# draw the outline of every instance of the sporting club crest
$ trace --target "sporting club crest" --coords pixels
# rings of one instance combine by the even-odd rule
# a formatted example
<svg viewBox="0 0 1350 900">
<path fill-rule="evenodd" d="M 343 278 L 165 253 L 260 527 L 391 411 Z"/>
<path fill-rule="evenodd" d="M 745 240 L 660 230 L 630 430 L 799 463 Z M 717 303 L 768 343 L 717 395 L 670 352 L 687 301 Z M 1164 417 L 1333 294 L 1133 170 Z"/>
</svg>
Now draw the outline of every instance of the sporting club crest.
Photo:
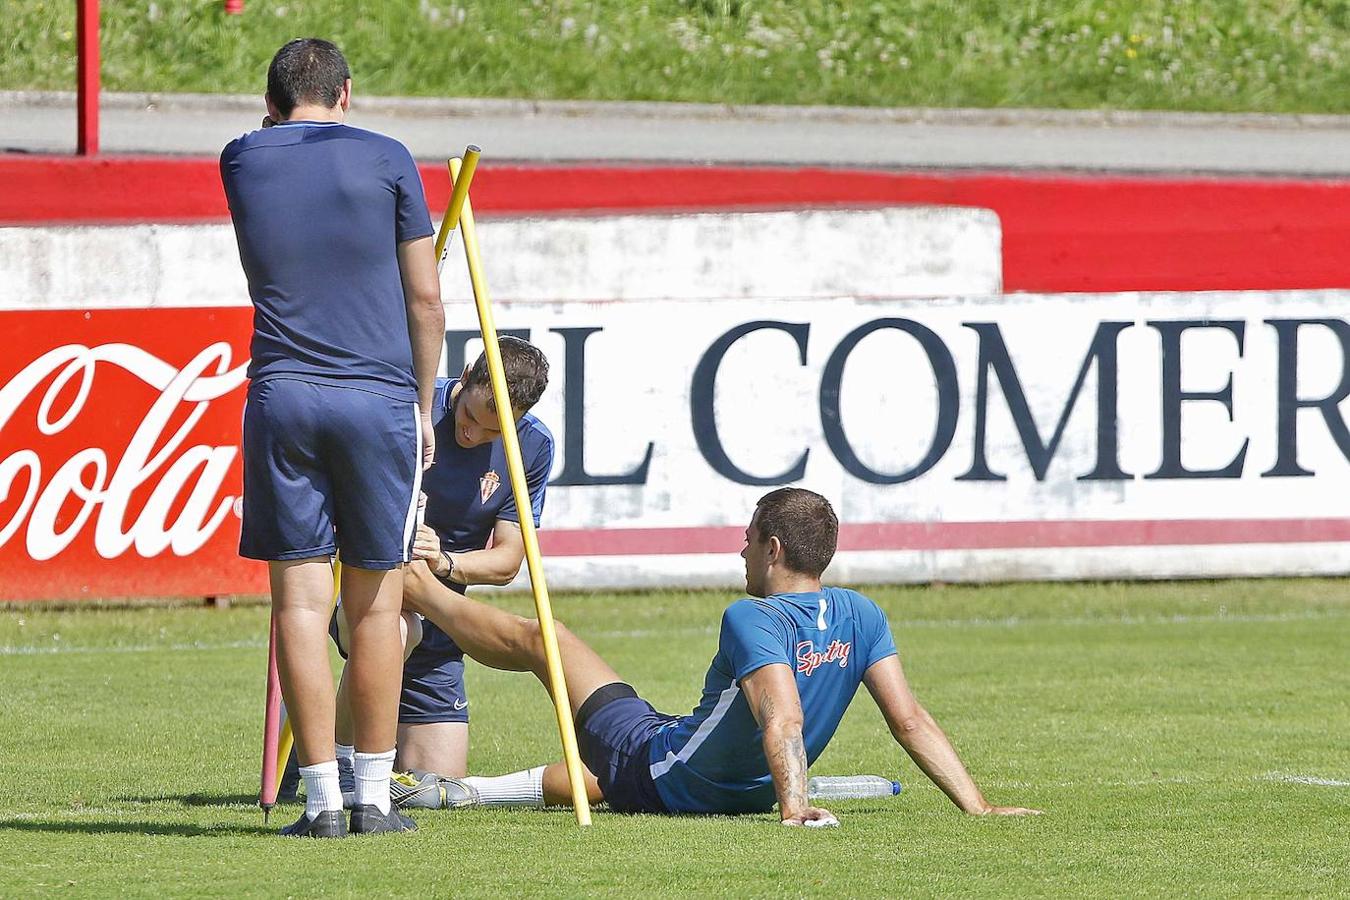
<svg viewBox="0 0 1350 900">
<path fill-rule="evenodd" d="M 490 470 L 480 478 L 480 496 L 482 504 L 486 504 L 499 488 L 501 485 L 501 478 L 495 471 Z"/>
</svg>

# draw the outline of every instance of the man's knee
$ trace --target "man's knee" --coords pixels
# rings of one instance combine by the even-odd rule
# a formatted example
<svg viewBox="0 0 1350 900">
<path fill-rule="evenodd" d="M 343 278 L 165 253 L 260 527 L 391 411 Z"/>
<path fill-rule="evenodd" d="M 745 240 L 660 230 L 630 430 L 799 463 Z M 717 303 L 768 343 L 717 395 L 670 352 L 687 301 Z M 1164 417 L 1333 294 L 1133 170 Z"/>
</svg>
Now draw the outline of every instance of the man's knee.
<svg viewBox="0 0 1350 900">
<path fill-rule="evenodd" d="M 542 666 L 545 659 L 544 643 L 538 620 L 515 615 L 509 617 L 509 628 L 511 636 L 511 647 L 516 654 Z M 560 624 L 555 622 L 555 630 L 561 630 Z"/>
</svg>

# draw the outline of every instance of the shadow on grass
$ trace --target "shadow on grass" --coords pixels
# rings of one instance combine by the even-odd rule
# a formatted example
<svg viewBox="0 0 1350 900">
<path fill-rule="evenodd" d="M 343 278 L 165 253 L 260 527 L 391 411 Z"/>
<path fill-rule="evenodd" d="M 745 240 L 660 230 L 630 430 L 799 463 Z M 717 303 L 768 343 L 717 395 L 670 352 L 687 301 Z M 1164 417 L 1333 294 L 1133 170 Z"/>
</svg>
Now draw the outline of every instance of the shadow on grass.
<svg viewBox="0 0 1350 900">
<path fill-rule="evenodd" d="M 83 822 L 19 819 L 0 819 L 0 831 L 90 834 L 102 834 L 117 833 L 168 836 L 200 837 L 205 836 L 246 836 L 275 834 L 275 828 L 263 827 L 209 826 L 140 821 L 93 821 Z"/>
<path fill-rule="evenodd" d="M 215 807 L 258 806 L 258 794 L 214 794 L 190 793 L 183 795 L 165 795 L 124 796 L 113 798 L 114 802 L 144 805 L 176 805 L 190 807 Z M 277 803 L 278 808 L 289 805 L 301 805 L 294 801 Z"/>
</svg>

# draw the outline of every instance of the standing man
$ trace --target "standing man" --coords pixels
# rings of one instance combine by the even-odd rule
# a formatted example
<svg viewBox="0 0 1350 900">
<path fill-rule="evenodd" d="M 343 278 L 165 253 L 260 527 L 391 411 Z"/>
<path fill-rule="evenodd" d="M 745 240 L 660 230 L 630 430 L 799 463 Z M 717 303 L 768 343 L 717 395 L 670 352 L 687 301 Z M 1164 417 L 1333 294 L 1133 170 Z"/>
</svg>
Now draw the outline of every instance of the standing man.
<svg viewBox="0 0 1350 900">
<path fill-rule="evenodd" d="M 343 125 L 352 92 L 348 64 L 336 46 L 320 39 L 297 39 L 282 46 L 269 65 L 265 98 L 271 127 L 238 137 L 221 152 L 221 173 L 255 312 L 244 433 L 244 506 L 240 555 L 268 561 L 282 690 L 293 727 L 307 798 L 305 813 L 282 834 L 338 838 L 348 833 L 333 750 L 335 693 L 327 653 L 327 628 L 333 587 L 330 557 L 339 550 L 343 563 L 342 591 L 351 628 L 350 692 L 354 723 L 356 798 L 350 831 L 360 833 L 414 830 L 414 824 L 389 806 L 389 778 L 393 763 L 401 666 L 399 618 L 404 564 L 410 561 L 422 471 L 433 459 L 434 437 L 430 416 L 444 327 L 430 218 L 416 166 L 406 148 L 391 138 Z"/>
</svg>

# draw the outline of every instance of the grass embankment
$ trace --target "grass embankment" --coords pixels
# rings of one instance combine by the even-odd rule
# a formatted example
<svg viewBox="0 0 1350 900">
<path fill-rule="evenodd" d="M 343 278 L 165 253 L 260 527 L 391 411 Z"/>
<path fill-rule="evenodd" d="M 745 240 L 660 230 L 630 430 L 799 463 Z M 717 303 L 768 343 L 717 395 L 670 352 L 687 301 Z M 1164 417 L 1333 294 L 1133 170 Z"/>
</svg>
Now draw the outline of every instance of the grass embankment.
<svg viewBox="0 0 1350 900">
<path fill-rule="evenodd" d="M 387 0 L 375 4 L 352 0 L 247 0 L 243 16 L 225 16 L 220 0 L 103 4 L 103 69 L 106 88 L 121 91 L 261 92 L 266 64 L 278 45 L 294 36 L 324 35 L 344 46 L 364 94 L 882 106 L 1091 108 L 1345 113 L 1350 111 L 1350 5 L 1344 0 L 1085 0 L 1007 3 L 994 0 L 882 0 L 840 3 L 833 0 L 558 0 Z M 74 89 L 74 0 L 19 0 L 7 4 L 0 36 L 0 89 Z"/>
<path fill-rule="evenodd" d="M 907 788 L 897 800 L 836 804 L 843 827 L 827 832 L 782 829 L 771 816 L 677 819 L 597 813 L 594 828 L 581 834 L 566 811 L 419 811 L 416 836 L 323 843 L 285 841 L 265 830 L 255 805 L 265 657 L 266 608 L 0 611 L 0 896 L 567 896 L 603 893 L 620 896 L 1304 896 L 1344 894 L 1350 854 L 1344 835 L 1350 788 L 1350 601 L 1343 581 L 1312 580 L 1133 585 L 1052 585 L 878 589 L 915 690 L 946 729 L 992 801 L 1041 807 L 1045 816 L 1021 820 L 965 818 L 901 755 L 864 692 L 814 771 L 897 775 Z M 729 593 L 559 596 L 555 608 L 660 709 L 689 710 L 716 644 L 716 622 Z M 475 711 L 470 766 L 479 773 L 512 770 L 556 756 L 557 737 L 545 695 L 533 678 L 471 666 L 467 677 Z M 503 604 L 523 612 L 529 600 L 514 597 Z"/>
</svg>

